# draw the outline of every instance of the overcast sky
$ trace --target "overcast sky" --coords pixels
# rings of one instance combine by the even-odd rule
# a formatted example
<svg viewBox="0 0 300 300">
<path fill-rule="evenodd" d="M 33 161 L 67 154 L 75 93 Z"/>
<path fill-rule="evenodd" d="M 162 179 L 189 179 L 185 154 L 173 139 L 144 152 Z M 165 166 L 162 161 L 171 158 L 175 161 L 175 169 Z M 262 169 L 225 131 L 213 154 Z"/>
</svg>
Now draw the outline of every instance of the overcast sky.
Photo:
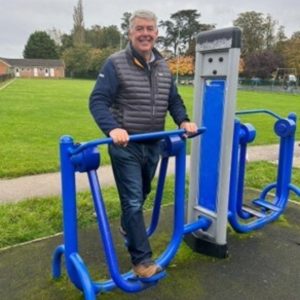
<svg viewBox="0 0 300 300">
<path fill-rule="evenodd" d="M 148 1 L 134 0 L 83 0 L 84 16 L 85 27 L 89 27 L 96 24 L 103 26 L 116 25 L 120 27 L 121 19 L 124 12 L 131 12 L 137 9 L 149 9 L 156 13 L 159 20 L 167 20 L 171 14 L 184 9 L 195 9 L 201 13 L 200 23 L 205 23 L 216 24 L 217 28 L 232 26 L 232 21 L 237 18 L 239 13 L 249 11 L 253 11 L 260 12 L 266 15 L 269 14 L 282 25 L 285 27 L 286 36 L 290 36 L 294 31 L 300 31 L 300 17 L 299 0 L 204 0 L 152 0 Z M 70 33 L 73 25 L 73 9 L 79 0 L 0 0 L 0 57 L 13 58 L 22 58 L 24 47 L 31 33 L 38 30 L 47 30 L 55 28 L 65 33 Z"/>
</svg>

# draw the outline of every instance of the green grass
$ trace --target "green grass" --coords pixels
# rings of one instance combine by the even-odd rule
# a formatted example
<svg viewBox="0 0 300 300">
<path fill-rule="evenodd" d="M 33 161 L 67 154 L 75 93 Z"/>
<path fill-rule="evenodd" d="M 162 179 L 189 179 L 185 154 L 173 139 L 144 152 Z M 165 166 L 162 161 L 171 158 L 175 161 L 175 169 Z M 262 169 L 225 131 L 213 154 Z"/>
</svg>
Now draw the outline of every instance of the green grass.
<svg viewBox="0 0 300 300">
<path fill-rule="evenodd" d="M 253 188 L 258 189 L 262 189 L 266 184 L 275 182 L 277 174 L 277 168 L 278 166 L 271 163 L 260 161 L 262 162 L 253 162 L 248 164 L 245 175 L 245 181 L 247 186 Z M 300 188 L 300 168 L 294 168 L 293 170 L 291 183 Z M 292 199 L 296 200 L 300 200 L 298 196 L 297 198 L 292 192 Z"/>
<path fill-rule="evenodd" d="M 56 80 L 34 79 L 18 79 L 0 92 L 0 117 L 1 123 L 0 138 L 2 143 L 0 149 L 0 178 L 10 178 L 25 175 L 58 171 L 59 167 L 58 146 L 60 136 L 67 134 L 73 136 L 76 141 L 86 141 L 104 136 L 95 124 L 88 110 L 88 98 L 94 84 L 93 80 Z M 238 110 L 260 108 L 270 109 L 284 116 L 289 112 L 293 111 L 300 115 L 300 95 L 265 93 L 238 91 Z M 241 119 L 256 125 L 258 130 L 257 143 L 262 144 L 277 143 L 278 141 L 271 132 L 274 120 L 268 116 L 256 115 Z M 189 86 L 183 86 L 179 88 L 190 116 L 192 117 L 193 95 L 193 88 Z M 166 125 L 166 129 L 174 129 L 175 125 L 169 116 Z M 109 160 L 106 151 L 102 151 L 102 164 L 107 164 Z M 297 139 L 300 139 L 300 133 L 298 129 Z"/>
<path fill-rule="evenodd" d="M 62 217 L 61 202 L 59 196 L 39 199 L 31 199 L 13 204 L 8 204 L 0 205 L 0 248 L 55 234 L 62 231 Z M 274 181 L 276 174 L 276 165 L 265 162 L 249 163 L 246 179 L 246 187 L 252 187 L 260 190 L 268 184 Z M 93 203 L 89 192 L 78 193 L 77 203 L 78 211 L 78 220 L 79 228 L 86 228 L 95 223 L 95 218 L 93 215 Z M 116 189 L 111 187 L 103 189 L 103 196 L 109 218 L 114 218 L 119 217 L 120 213 L 119 201 Z M 174 176 L 169 176 L 166 181 L 163 199 L 163 204 L 173 203 L 174 195 L 173 188 L 174 180 Z M 145 205 L 145 209 L 151 209 L 155 193 L 156 179 L 153 183 L 153 188 Z M 300 187 L 300 169 L 294 169 L 293 176 L 293 183 Z M 300 198 L 291 193 L 291 198 L 299 201 Z M 188 181 L 185 186 L 188 187 Z"/>
<path fill-rule="evenodd" d="M 0 109 L 1 129 L 0 136 L 2 143 L 0 154 L 1 160 L 0 173 L 0 177 L 16 177 L 27 174 L 31 174 L 58 171 L 58 145 L 60 136 L 67 134 L 73 135 L 77 140 L 85 140 L 98 137 L 99 133 L 88 112 L 88 98 L 89 92 L 92 88 L 93 81 L 75 80 L 17 80 L 0 92 Z"/>
<path fill-rule="evenodd" d="M 299 119 L 300 113 L 300 94 L 296 95 L 279 93 L 273 93 L 249 91 L 239 91 L 237 99 L 237 110 L 265 109 L 270 110 L 281 116 L 281 117 L 286 118 L 288 114 L 292 112 L 296 113 Z M 239 115 L 238 118 L 240 118 L 243 123 L 250 123 L 254 125 L 257 131 L 257 135 L 256 137 L 255 144 L 259 145 L 266 144 L 272 144 L 279 143 L 278 137 L 274 134 L 273 127 L 276 120 L 272 117 L 268 115 L 264 114 L 257 114 L 253 115 L 247 115 L 243 116 Z M 296 133 L 296 139 L 299 140 L 300 138 L 300 122 L 298 118 L 297 125 L 298 129 Z"/>
<path fill-rule="evenodd" d="M 62 231 L 62 210 L 60 197 L 49 197 L 47 198 L 40 198 L 30 199 L 12 204 L 4 204 L 0 205 L 0 248 L 55 234 Z M 94 214 L 93 203 L 89 192 L 83 192 L 77 194 L 77 204 L 78 224 L 79 228 L 86 228 L 94 224 L 96 220 Z M 109 218 L 114 218 L 120 216 L 120 211 L 119 200 L 116 188 L 110 187 L 102 190 L 103 197 L 105 201 L 106 210 Z M 163 205 L 173 201 L 173 186 L 174 178 L 171 176 L 167 179 L 164 191 L 164 198 Z M 153 203 L 155 189 L 152 190 L 145 205 L 145 209 L 151 208 Z M 156 179 L 152 184 L 156 185 Z"/>
</svg>

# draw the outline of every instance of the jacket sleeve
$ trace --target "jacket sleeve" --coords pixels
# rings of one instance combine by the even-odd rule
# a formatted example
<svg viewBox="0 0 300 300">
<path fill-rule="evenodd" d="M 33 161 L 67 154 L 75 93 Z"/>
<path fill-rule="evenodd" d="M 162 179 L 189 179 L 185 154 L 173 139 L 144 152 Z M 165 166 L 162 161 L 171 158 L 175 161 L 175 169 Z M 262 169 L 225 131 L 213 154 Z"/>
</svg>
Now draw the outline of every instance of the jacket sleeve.
<svg viewBox="0 0 300 300">
<path fill-rule="evenodd" d="M 110 110 L 110 108 L 115 100 L 117 92 L 118 92 L 119 84 L 116 72 L 112 62 L 109 58 L 100 71 L 93 90 L 90 96 L 89 101 L 89 108 L 92 115 L 99 128 L 108 136 L 110 131 L 113 129 L 120 127 L 117 122 L 114 118 Z"/>
<path fill-rule="evenodd" d="M 172 80 L 169 97 L 169 104 L 168 109 L 175 123 L 176 123 L 179 127 L 182 122 L 186 121 L 190 121 L 186 111 L 186 108 L 182 99 L 178 92 L 177 87 L 175 84 L 174 80 Z"/>
</svg>

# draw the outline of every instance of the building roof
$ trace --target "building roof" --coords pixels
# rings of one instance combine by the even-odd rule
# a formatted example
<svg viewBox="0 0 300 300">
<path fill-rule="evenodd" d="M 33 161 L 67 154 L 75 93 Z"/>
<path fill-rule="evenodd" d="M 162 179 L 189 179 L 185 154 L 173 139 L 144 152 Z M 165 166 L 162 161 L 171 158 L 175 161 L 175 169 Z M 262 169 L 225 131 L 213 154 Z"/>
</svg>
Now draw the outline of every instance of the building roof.
<svg viewBox="0 0 300 300">
<path fill-rule="evenodd" d="M 48 67 L 46 68 L 55 67 L 65 67 L 64 62 L 63 60 L 55 59 L 19 59 L 1 58 L 0 56 L 0 60 L 4 61 L 7 64 L 13 67 Z"/>
</svg>

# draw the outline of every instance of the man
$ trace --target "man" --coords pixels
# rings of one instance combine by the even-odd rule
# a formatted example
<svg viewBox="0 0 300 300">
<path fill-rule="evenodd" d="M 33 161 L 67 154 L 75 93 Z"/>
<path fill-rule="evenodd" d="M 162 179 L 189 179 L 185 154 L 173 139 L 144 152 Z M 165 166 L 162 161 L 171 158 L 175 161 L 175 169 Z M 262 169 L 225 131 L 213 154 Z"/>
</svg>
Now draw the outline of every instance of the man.
<svg viewBox="0 0 300 300">
<path fill-rule="evenodd" d="M 197 125 L 189 121 L 184 104 L 178 93 L 170 72 L 163 58 L 154 47 L 155 42 L 158 36 L 157 18 L 151 11 L 141 10 L 133 13 L 130 19 L 128 36 L 130 41 L 125 49 L 110 56 L 107 60 L 100 72 L 95 86 L 90 98 L 90 110 L 97 124 L 104 133 L 112 138 L 113 144 L 109 145 L 109 152 L 120 199 L 122 211 L 120 231 L 126 235 L 128 250 L 130 254 L 134 272 L 140 277 L 150 277 L 162 270 L 152 259 L 152 253 L 146 232 L 143 214 L 143 204 L 151 189 L 151 184 L 159 159 L 160 150 L 159 141 L 129 142 L 129 134 L 144 133 L 164 130 L 165 117 L 168 110 L 179 127 L 185 129 L 188 135 L 197 132 Z"/>
</svg>

